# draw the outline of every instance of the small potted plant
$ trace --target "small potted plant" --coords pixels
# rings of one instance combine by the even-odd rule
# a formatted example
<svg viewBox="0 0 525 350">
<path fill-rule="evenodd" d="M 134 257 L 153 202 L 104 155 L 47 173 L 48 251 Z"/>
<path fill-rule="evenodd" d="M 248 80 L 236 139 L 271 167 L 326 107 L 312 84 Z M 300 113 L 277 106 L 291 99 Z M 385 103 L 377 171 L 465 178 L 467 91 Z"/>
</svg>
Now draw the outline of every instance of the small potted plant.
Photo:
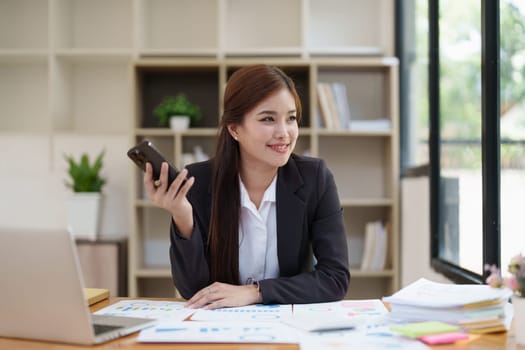
<svg viewBox="0 0 525 350">
<path fill-rule="evenodd" d="M 179 94 L 174 97 L 167 97 L 154 109 L 153 113 L 158 119 L 160 126 L 166 126 L 169 124 L 172 129 L 177 130 L 184 130 L 188 128 L 190 124 L 194 124 L 200 120 L 201 116 L 201 112 L 199 106 L 189 101 L 185 94 Z"/>
<path fill-rule="evenodd" d="M 68 230 L 77 238 L 93 240 L 97 239 L 100 221 L 100 211 L 102 199 L 102 189 L 106 181 L 101 175 L 103 164 L 104 151 L 103 150 L 91 164 L 88 154 L 83 153 L 78 162 L 71 155 L 63 155 L 69 166 L 68 171 L 71 182 L 65 182 L 66 186 L 72 190 L 73 194 L 68 198 L 67 207 L 67 220 Z"/>
</svg>

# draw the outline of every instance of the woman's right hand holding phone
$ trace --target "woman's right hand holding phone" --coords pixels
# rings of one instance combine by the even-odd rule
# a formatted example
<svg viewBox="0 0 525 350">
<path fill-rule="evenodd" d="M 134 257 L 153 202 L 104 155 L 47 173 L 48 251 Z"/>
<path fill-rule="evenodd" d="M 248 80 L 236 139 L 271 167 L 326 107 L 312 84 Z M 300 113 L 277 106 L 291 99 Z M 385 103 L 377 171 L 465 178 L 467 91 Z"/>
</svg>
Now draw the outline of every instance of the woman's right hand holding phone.
<svg viewBox="0 0 525 350">
<path fill-rule="evenodd" d="M 191 235 L 193 227 L 193 221 L 192 206 L 186 196 L 194 181 L 194 177 L 186 178 L 188 171 L 183 169 L 167 189 L 168 177 L 168 165 L 165 161 L 161 166 L 160 179 L 154 182 L 153 177 L 152 164 L 146 163 L 146 170 L 144 174 L 144 184 L 150 198 L 154 205 L 160 208 L 167 210 L 172 216 L 174 222 L 183 238 L 189 239 Z"/>
</svg>

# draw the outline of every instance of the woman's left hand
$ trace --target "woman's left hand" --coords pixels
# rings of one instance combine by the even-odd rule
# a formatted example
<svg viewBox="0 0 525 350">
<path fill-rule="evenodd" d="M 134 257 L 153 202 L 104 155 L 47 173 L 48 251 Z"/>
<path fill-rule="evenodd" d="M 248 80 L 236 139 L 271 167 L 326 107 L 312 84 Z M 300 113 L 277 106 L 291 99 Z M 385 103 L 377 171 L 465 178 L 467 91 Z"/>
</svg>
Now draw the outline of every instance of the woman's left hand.
<svg viewBox="0 0 525 350">
<path fill-rule="evenodd" d="M 194 308 L 215 309 L 225 307 L 235 307 L 248 305 L 262 302 L 262 297 L 256 285 L 234 285 L 217 282 L 214 283 L 202 289 L 193 295 L 193 296 L 186 304 L 186 308 Z"/>
</svg>

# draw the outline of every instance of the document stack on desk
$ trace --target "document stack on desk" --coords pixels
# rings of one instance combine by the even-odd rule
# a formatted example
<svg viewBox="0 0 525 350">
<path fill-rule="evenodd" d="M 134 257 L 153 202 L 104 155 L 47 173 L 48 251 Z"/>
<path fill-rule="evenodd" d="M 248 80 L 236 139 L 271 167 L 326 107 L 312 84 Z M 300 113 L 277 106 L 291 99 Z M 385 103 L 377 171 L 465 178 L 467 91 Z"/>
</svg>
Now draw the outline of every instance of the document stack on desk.
<svg viewBox="0 0 525 350">
<path fill-rule="evenodd" d="M 407 322 L 430 321 L 439 321 L 458 325 L 470 333 L 488 333 L 509 330 L 513 312 L 508 300 L 512 294 L 511 290 L 493 288 L 487 285 L 464 285 L 437 283 L 422 278 L 406 287 L 389 297 L 382 298 L 391 306 L 390 318 Z"/>
</svg>

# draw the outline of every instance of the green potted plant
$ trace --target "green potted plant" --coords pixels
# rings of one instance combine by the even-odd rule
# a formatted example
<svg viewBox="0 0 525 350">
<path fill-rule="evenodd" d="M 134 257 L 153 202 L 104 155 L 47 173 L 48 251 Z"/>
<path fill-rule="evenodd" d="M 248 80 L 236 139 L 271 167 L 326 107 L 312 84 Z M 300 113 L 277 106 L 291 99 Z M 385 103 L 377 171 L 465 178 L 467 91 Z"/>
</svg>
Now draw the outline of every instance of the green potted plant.
<svg viewBox="0 0 525 350">
<path fill-rule="evenodd" d="M 68 172 L 71 182 L 65 182 L 66 186 L 73 191 L 72 195 L 68 198 L 66 207 L 67 225 L 69 231 L 77 238 L 95 240 L 98 235 L 100 220 L 100 210 L 102 202 L 102 189 L 107 181 L 100 175 L 103 165 L 104 149 L 96 158 L 92 164 L 87 153 L 83 153 L 78 161 L 70 155 L 63 155 L 68 164 Z"/>
<path fill-rule="evenodd" d="M 189 101 L 185 94 L 180 93 L 173 97 L 167 97 L 158 105 L 154 109 L 153 113 L 158 119 L 160 126 L 166 126 L 169 124 L 172 129 L 177 130 L 184 130 L 188 128 L 190 124 L 194 124 L 200 120 L 201 116 L 201 112 L 199 106 Z"/>
<path fill-rule="evenodd" d="M 86 153 L 82 154 L 79 163 L 71 155 L 64 155 L 65 158 L 69 166 L 68 173 L 72 181 L 70 184 L 66 182 L 66 186 L 70 188 L 75 192 L 101 192 L 106 181 L 100 174 L 103 164 L 104 150 L 97 157 L 92 165 L 90 162 L 89 157 Z"/>
</svg>

